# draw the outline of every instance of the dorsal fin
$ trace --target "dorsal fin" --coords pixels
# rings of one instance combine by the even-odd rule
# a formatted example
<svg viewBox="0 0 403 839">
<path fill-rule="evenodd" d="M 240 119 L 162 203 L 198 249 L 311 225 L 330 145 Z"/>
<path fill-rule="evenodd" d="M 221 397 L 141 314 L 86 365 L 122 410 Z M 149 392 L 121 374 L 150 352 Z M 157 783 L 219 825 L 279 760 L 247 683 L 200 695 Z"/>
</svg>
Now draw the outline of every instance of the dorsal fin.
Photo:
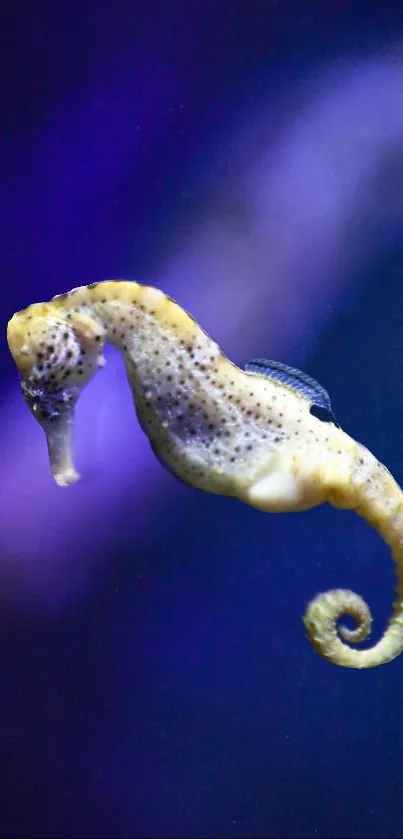
<svg viewBox="0 0 403 839">
<path fill-rule="evenodd" d="M 325 416 L 318 415 L 318 418 L 337 423 L 332 410 L 330 397 L 327 391 L 314 379 L 296 368 L 291 367 L 281 362 L 264 359 L 255 359 L 245 364 L 245 372 L 261 375 L 279 382 L 293 390 L 306 399 L 310 405 L 323 411 Z"/>
</svg>

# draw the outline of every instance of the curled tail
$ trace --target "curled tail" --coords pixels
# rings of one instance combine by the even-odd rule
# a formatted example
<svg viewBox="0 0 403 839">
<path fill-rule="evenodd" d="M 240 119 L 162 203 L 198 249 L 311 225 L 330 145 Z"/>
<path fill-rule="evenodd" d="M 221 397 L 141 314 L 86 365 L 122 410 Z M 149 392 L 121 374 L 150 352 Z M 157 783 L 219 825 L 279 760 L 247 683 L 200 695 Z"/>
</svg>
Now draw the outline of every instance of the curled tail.
<svg viewBox="0 0 403 839">
<path fill-rule="evenodd" d="M 348 644 L 362 642 L 369 636 L 372 620 L 370 609 L 360 596 L 349 590 L 337 589 L 317 595 L 308 606 L 303 619 L 311 642 L 321 656 L 334 663 L 344 667 L 361 669 L 379 666 L 396 658 L 403 650 L 403 493 L 388 471 L 365 449 L 360 447 L 347 483 L 337 487 L 328 499 L 333 506 L 353 509 L 377 530 L 391 548 L 392 556 L 396 563 L 397 583 L 397 596 L 389 623 L 381 639 L 372 648 L 356 650 Z M 344 614 L 352 615 L 358 625 L 354 630 L 337 624 Z"/>
</svg>

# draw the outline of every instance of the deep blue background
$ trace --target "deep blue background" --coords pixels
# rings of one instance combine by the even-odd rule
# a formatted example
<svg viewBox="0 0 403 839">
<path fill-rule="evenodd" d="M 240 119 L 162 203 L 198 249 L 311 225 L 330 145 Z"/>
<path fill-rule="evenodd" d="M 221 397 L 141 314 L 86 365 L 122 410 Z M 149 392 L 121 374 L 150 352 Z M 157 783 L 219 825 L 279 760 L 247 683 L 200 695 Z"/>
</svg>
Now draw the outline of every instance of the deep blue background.
<svg viewBox="0 0 403 839">
<path fill-rule="evenodd" d="M 386 550 L 367 527 L 352 515 L 324 508 L 296 517 L 265 517 L 230 500 L 207 496 L 177 484 L 162 472 L 161 481 L 174 502 L 167 507 L 162 492 L 153 509 L 155 532 L 132 552 L 133 529 L 117 521 L 108 531 L 105 570 L 77 603 L 59 615 L 41 616 L 5 600 L 0 611 L 0 831 L 2 836 L 33 836 L 378 837 L 403 836 L 403 660 L 374 672 L 346 672 L 321 661 L 303 638 L 302 606 L 321 588 L 349 586 L 369 599 L 378 632 L 389 614 L 394 573 Z M 212 151 L 199 139 L 210 131 L 225 136 L 227 102 L 243 100 L 262 75 L 275 88 L 331 56 L 378 50 L 403 23 L 398 3 L 276 2 L 166 2 L 20 2 L 1 4 L 0 92 L 1 170 L 1 312 L 4 325 L 13 312 L 47 292 L 49 296 L 81 282 L 158 270 L 168 225 L 182 224 L 192 205 L 178 211 L 178 192 L 196 146 L 202 165 Z M 310 372 L 330 388 L 335 411 L 347 431 L 367 444 L 403 482 L 403 304 L 402 299 L 403 251 L 397 234 L 358 281 L 353 301 L 329 317 L 306 362 Z M 125 153 L 109 125 L 117 118 L 108 95 L 108 77 L 122 72 L 128 89 L 138 83 L 126 76 L 130 57 L 143 56 L 142 107 L 151 128 L 140 150 L 142 166 L 126 167 L 123 179 L 111 181 L 109 197 L 93 204 L 85 232 L 68 228 L 69 248 L 64 248 L 64 220 L 44 210 L 40 164 L 34 177 L 21 169 L 40 127 L 59 102 L 91 89 L 89 120 L 99 119 L 99 171 L 104 171 L 106 158 Z M 168 114 L 155 92 L 179 81 L 182 109 Z M 16 378 L 4 341 L 1 346 L 1 386 L 5 395 Z M 79 185 L 81 169 L 78 159 L 73 170 Z M 66 156 L 74 155 L 66 138 Z"/>
</svg>

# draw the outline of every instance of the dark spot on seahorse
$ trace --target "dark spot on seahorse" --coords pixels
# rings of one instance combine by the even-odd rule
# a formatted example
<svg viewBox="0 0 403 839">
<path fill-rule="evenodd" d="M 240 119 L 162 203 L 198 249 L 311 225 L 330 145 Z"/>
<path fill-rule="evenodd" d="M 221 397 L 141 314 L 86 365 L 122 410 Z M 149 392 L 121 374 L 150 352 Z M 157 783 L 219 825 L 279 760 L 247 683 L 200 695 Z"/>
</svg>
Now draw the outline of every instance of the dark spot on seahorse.
<svg viewBox="0 0 403 839">
<path fill-rule="evenodd" d="M 100 282 L 95 282 L 88 284 L 87 288 L 91 290 L 92 290 L 98 287 L 99 283 Z"/>
</svg>

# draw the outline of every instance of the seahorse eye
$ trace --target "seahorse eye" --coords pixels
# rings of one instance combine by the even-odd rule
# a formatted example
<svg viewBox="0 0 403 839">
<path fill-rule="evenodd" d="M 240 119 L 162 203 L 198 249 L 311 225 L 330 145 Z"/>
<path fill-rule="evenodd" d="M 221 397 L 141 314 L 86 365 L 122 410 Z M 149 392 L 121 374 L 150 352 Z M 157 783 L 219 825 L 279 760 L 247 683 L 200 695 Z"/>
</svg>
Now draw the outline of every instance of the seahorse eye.
<svg viewBox="0 0 403 839">
<path fill-rule="evenodd" d="M 31 405 L 31 409 L 36 419 L 40 422 L 47 420 L 52 421 L 53 418 L 56 418 L 57 413 L 53 407 L 48 403 L 44 400 L 40 401 L 39 398 L 34 398 Z"/>
<path fill-rule="evenodd" d="M 76 401 L 78 390 L 74 388 L 56 388 L 53 392 L 38 385 L 34 385 L 24 380 L 21 380 L 21 386 L 23 397 L 35 418 L 40 424 L 47 422 L 56 420 L 62 414 L 71 409 L 71 404 Z"/>
</svg>

